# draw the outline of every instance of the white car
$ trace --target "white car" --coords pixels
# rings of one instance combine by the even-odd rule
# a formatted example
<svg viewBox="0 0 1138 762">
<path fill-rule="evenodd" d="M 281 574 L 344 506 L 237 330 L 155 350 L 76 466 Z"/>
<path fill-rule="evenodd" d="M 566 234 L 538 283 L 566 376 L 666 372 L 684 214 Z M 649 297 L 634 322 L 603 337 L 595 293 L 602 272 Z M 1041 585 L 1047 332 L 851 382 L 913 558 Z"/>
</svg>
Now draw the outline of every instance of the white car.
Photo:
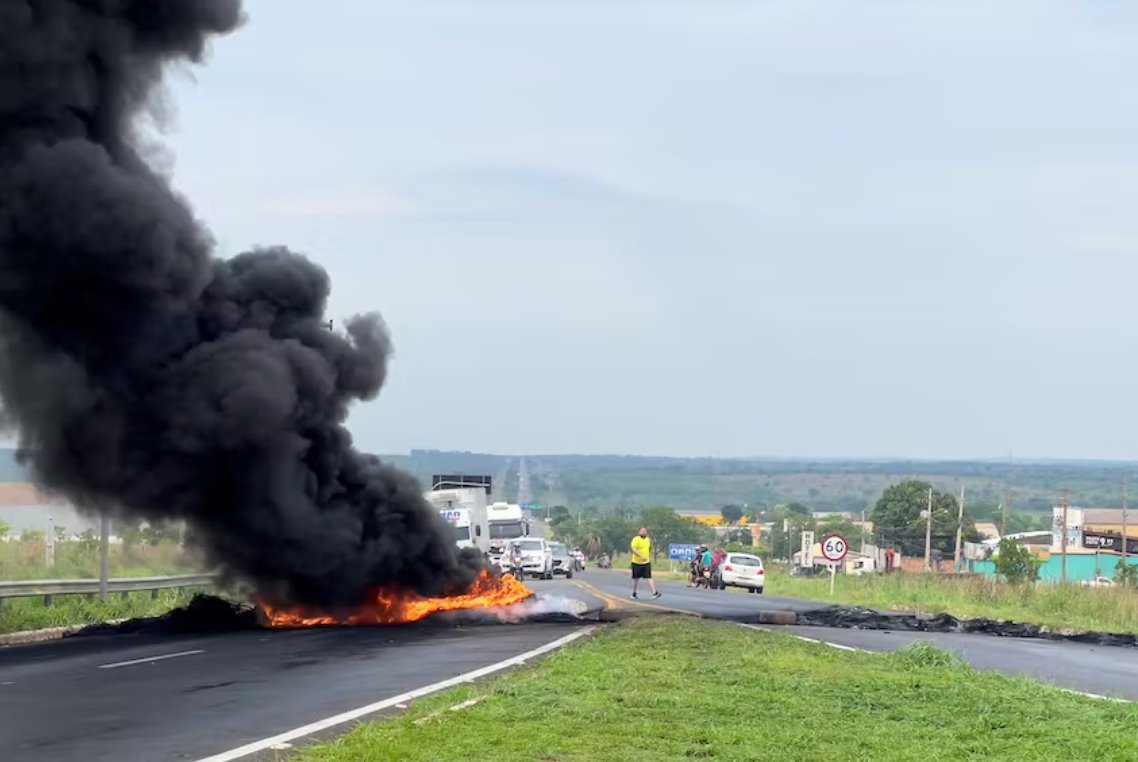
<svg viewBox="0 0 1138 762">
<path fill-rule="evenodd" d="M 549 545 L 544 539 L 528 537 L 513 540 L 509 542 L 499 561 L 504 572 L 510 569 L 510 558 L 514 544 L 519 545 L 522 553 L 522 574 L 542 579 L 552 579 L 554 570 L 553 561 L 553 554 Z"/>
<path fill-rule="evenodd" d="M 748 592 L 762 594 L 765 581 L 765 572 L 762 560 L 757 556 L 740 553 L 729 553 L 720 565 L 718 575 L 719 589 L 725 589 L 729 586 L 746 588 Z"/>
</svg>

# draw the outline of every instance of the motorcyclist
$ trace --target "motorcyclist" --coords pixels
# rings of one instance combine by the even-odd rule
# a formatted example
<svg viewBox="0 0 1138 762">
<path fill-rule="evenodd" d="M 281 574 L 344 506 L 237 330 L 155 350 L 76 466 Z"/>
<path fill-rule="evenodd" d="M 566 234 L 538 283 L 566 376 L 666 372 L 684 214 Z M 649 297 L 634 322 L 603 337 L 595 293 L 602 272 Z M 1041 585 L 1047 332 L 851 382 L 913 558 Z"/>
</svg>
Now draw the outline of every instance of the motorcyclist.
<svg viewBox="0 0 1138 762">
<path fill-rule="evenodd" d="M 521 579 L 523 563 L 523 555 L 520 542 L 514 541 L 511 545 L 510 549 L 509 560 L 510 571 L 519 579 Z"/>
</svg>

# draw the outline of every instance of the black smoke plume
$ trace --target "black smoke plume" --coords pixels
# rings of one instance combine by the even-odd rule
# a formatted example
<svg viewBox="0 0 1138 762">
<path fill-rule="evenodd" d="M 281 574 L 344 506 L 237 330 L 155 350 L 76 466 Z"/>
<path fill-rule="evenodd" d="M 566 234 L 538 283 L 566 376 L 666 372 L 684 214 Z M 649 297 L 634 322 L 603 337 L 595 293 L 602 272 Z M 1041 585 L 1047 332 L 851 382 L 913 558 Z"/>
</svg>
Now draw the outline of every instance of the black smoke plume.
<svg viewBox="0 0 1138 762">
<path fill-rule="evenodd" d="M 159 105 L 161 76 L 170 64 L 201 61 L 210 37 L 231 32 L 243 21 L 239 0 L 1 0 L 0 5 L 0 391 L 7 423 L 18 431 L 20 450 L 40 483 L 85 507 L 154 520 L 185 519 L 212 559 L 275 600 L 331 608 L 357 605 L 377 584 L 392 583 L 434 596 L 468 588 L 482 567 L 476 556 L 458 554 L 439 515 L 426 504 L 414 479 L 355 449 L 344 423 L 350 402 L 374 398 L 383 383 L 391 344 L 378 316 L 355 317 L 340 334 L 329 330 L 323 314 L 330 284 L 323 269 L 284 248 L 259 249 L 225 260 L 214 258 L 211 238 L 186 203 L 144 159 L 136 125 L 148 108 Z"/>
</svg>

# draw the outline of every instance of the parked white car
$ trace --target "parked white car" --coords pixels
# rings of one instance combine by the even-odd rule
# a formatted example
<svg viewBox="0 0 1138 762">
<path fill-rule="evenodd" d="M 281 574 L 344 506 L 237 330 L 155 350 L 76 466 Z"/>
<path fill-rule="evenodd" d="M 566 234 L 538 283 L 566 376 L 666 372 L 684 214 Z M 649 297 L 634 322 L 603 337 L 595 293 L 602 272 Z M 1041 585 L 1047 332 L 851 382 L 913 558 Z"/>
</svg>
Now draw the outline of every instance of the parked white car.
<svg viewBox="0 0 1138 762">
<path fill-rule="evenodd" d="M 1079 586 L 1098 587 L 1113 587 L 1114 583 L 1112 579 L 1101 576 L 1097 576 L 1093 581 L 1085 580 L 1079 582 Z"/>
<path fill-rule="evenodd" d="M 717 577 L 719 590 L 725 589 L 729 586 L 745 588 L 752 593 L 762 594 L 765 582 L 765 572 L 762 560 L 758 556 L 740 553 L 729 553 L 720 565 Z"/>
</svg>

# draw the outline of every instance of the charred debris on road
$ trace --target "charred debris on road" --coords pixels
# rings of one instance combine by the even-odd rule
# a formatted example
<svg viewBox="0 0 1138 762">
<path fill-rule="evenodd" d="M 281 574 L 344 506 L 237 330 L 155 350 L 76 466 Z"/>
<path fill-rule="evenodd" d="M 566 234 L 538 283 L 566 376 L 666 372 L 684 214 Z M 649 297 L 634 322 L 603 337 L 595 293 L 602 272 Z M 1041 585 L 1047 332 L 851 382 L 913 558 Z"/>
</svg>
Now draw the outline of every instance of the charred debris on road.
<svg viewBox="0 0 1138 762">
<path fill-rule="evenodd" d="M 212 595 L 198 594 L 188 604 L 159 616 L 133 619 L 117 623 L 93 624 L 67 637 L 131 634 L 177 635 L 182 634 L 204 634 L 276 629 L 287 632 L 290 628 L 272 628 L 264 619 L 255 604 L 234 601 Z M 442 612 L 422 621 L 400 624 L 374 625 L 370 627 L 405 627 L 412 626 L 435 627 L 480 626 L 537 623 L 573 623 L 596 622 L 597 611 L 571 605 L 579 602 L 560 599 L 538 599 L 534 604 L 505 607 L 501 610 L 473 610 Z M 310 629 L 357 628 L 361 625 L 327 625 L 325 626 L 290 629 Z"/>
</svg>

